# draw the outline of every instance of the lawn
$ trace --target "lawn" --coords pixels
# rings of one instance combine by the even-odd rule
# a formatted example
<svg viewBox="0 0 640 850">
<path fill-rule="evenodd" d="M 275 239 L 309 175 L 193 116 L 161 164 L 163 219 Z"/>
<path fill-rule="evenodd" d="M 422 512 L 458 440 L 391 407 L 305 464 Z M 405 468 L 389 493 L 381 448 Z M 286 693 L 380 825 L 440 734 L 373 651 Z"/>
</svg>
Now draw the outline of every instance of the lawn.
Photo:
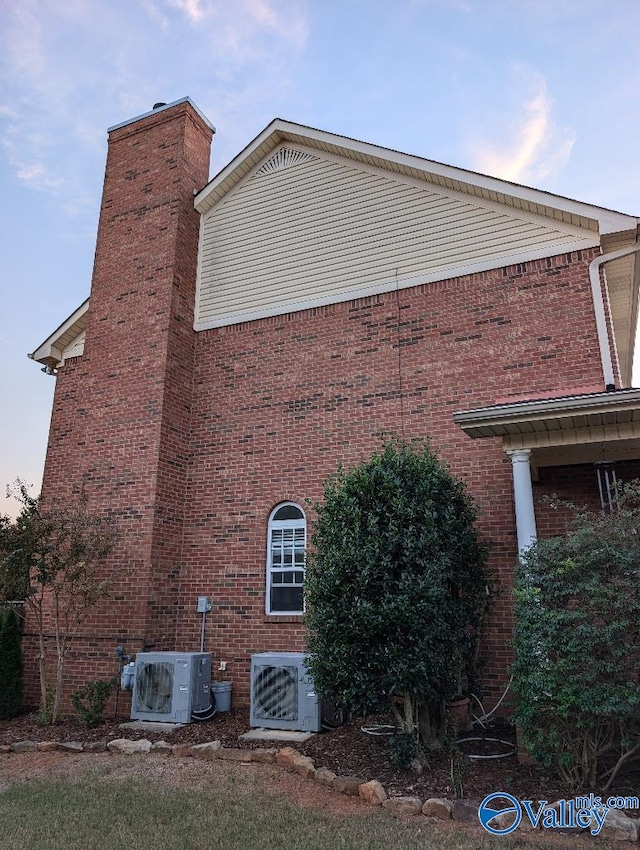
<svg viewBox="0 0 640 850">
<path fill-rule="evenodd" d="M 363 815 L 336 816 L 315 809 L 295 807 L 283 797 L 245 782 L 239 772 L 232 773 L 216 786 L 191 790 L 165 786 L 161 783 L 113 776 L 97 771 L 78 778 L 40 780 L 13 785 L 0 794 L 0 848 L 8 850 L 157 850 L 244 850 L 276 848 L 280 850 L 325 850 L 339 848 L 358 850 L 452 850 L 456 848 L 511 848 L 532 846 L 524 839 L 491 839 L 474 830 L 470 832 L 454 827 L 445 830 L 430 823 L 400 822 L 381 810 L 363 808 Z"/>
</svg>

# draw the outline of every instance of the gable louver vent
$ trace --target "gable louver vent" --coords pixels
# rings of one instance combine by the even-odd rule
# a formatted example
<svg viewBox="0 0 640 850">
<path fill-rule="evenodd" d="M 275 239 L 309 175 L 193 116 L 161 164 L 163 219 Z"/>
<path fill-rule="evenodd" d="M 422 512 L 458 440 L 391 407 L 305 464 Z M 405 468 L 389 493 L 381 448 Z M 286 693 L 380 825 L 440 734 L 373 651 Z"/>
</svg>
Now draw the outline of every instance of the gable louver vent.
<svg viewBox="0 0 640 850">
<path fill-rule="evenodd" d="M 286 148 L 281 148 L 257 170 L 256 174 L 262 176 L 278 172 L 299 164 L 316 160 L 317 158 L 305 152 Z"/>
</svg>

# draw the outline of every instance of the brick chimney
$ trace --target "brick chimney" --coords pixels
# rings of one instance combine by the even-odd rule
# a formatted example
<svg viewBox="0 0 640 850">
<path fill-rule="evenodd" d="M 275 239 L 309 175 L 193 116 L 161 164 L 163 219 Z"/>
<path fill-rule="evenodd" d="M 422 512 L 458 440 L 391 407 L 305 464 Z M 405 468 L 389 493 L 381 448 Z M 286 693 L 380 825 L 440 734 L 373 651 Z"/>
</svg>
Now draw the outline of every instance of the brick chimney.
<svg viewBox="0 0 640 850">
<path fill-rule="evenodd" d="M 116 567 L 123 574 L 102 623 L 98 612 L 91 621 L 92 655 L 112 656 L 116 638 L 132 653 L 147 645 L 159 649 L 174 649 L 188 452 L 194 349 L 193 319 L 200 215 L 193 209 L 193 194 L 207 183 L 212 127 L 187 97 L 109 129 L 108 152 L 88 313 L 84 356 L 70 360 L 59 369 L 43 488 L 43 498 L 60 498 L 84 488 L 94 512 L 110 512 L 117 518 L 121 535 Z M 83 669 L 84 680 L 91 678 L 91 670 Z"/>
</svg>

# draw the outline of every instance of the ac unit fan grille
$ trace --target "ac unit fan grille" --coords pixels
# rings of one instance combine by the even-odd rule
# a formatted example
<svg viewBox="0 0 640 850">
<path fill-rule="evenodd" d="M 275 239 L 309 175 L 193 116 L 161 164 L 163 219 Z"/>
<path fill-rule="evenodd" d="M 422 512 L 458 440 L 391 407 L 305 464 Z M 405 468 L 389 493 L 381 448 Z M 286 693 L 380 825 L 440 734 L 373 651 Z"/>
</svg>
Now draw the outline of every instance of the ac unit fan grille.
<svg viewBox="0 0 640 850">
<path fill-rule="evenodd" d="M 285 720 L 298 721 L 298 669 L 294 666 L 257 665 L 254 670 L 253 685 L 253 713 L 255 718 L 269 720 Z"/>
<path fill-rule="evenodd" d="M 172 706 L 172 698 L 174 667 L 173 663 L 163 662 L 150 662 L 142 664 L 136 673 L 135 692 L 135 709 L 139 712 L 170 713 Z"/>
</svg>

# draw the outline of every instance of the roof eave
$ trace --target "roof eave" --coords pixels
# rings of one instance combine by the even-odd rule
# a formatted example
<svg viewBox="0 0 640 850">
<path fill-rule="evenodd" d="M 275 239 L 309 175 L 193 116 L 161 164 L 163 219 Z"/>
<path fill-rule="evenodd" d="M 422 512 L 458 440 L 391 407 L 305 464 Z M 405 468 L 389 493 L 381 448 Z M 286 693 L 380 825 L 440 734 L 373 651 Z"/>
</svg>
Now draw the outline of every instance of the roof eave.
<svg viewBox="0 0 640 850">
<path fill-rule="evenodd" d="M 264 148 L 260 155 L 265 155 L 283 141 L 299 141 L 301 137 L 311 146 L 330 145 L 341 148 L 347 153 L 389 162 L 418 170 L 424 173 L 475 186 L 489 192 L 513 197 L 526 202 L 557 209 L 568 214 L 592 220 L 597 223 L 598 231 L 602 235 L 636 230 L 640 220 L 636 217 L 497 178 L 342 136 L 280 119 L 275 119 L 197 194 L 194 201 L 196 207 L 202 214 L 211 209 L 220 198 L 247 173 L 248 169 L 242 166 L 254 156 L 258 149 Z M 224 182 L 228 182 L 228 187 L 223 187 Z"/>
<path fill-rule="evenodd" d="M 520 433 L 520 426 L 534 421 L 542 425 L 551 420 L 558 421 L 581 416 L 615 418 L 620 415 L 627 417 L 630 411 L 636 411 L 640 419 L 640 388 L 632 388 L 613 392 L 592 393 L 587 395 L 567 396 L 542 400 L 522 401 L 510 404 L 503 404 L 457 412 L 453 416 L 454 421 L 469 437 L 478 438 Z"/>
<path fill-rule="evenodd" d="M 75 333 L 79 334 L 84 328 L 84 318 L 89 308 L 89 299 L 86 299 L 62 324 L 31 353 L 27 355 L 32 360 L 53 366 L 57 365 L 62 360 L 62 350 L 65 346 L 59 344 L 62 338 Z"/>
</svg>

